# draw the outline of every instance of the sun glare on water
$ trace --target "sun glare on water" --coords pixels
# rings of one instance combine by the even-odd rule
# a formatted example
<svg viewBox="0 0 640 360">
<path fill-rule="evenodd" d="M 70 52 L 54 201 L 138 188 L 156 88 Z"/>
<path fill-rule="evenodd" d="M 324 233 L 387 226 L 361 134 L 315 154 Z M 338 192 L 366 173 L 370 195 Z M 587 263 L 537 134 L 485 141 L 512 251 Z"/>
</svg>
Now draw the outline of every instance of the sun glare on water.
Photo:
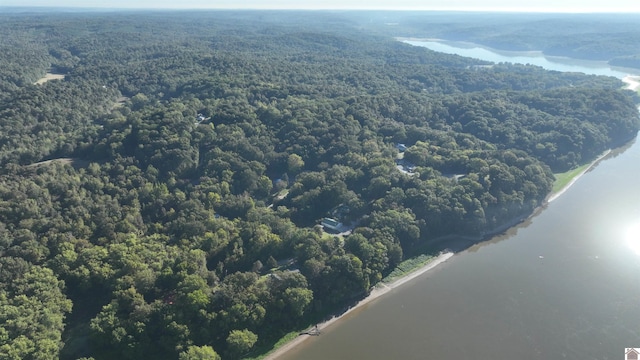
<svg viewBox="0 0 640 360">
<path fill-rule="evenodd" d="M 625 236 L 625 240 L 630 249 L 636 253 L 636 254 L 640 255 L 640 223 L 636 223 L 629 227 L 626 232 Z"/>
</svg>

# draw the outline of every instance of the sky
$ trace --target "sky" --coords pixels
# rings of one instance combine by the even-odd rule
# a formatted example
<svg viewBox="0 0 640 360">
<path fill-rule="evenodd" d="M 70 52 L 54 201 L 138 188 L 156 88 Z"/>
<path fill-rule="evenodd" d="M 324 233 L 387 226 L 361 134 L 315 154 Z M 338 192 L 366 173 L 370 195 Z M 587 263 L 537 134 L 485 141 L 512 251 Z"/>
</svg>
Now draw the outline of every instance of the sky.
<svg viewBox="0 0 640 360">
<path fill-rule="evenodd" d="M 176 9 L 181 8 L 192 9 L 196 8 L 229 9 L 384 9 L 407 10 L 444 10 L 489 11 L 583 12 L 607 12 L 640 13 L 640 0 L 534 0 L 521 2 L 516 0 L 306 0 L 155 0 L 0 0 L 0 6 L 25 6 L 122 8 L 149 8 Z"/>
</svg>

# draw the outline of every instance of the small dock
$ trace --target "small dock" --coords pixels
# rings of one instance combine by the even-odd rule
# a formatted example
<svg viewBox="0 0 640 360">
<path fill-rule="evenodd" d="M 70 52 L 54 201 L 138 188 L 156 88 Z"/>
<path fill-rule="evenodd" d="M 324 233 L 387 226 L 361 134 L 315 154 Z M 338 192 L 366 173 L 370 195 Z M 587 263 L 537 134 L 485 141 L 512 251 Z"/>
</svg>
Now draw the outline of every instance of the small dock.
<svg viewBox="0 0 640 360">
<path fill-rule="evenodd" d="M 310 329 L 299 333 L 299 335 L 318 336 L 321 335 L 321 331 L 319 330 L 317 325 Z"/>
</svg>

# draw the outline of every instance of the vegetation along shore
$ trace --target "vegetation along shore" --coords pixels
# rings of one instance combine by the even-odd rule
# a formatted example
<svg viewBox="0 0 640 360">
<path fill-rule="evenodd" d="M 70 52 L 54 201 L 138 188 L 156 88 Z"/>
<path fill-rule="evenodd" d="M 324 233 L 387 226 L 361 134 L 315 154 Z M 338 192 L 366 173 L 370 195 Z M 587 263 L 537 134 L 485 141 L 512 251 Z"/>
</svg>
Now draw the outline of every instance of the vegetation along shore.
<svg viewBox="0 0 640 360">
<path fill-rule="evenodd" d="M 357 309 L 386 294 L 391 290 L 400 286 L 424 274 L 450 259 L 455 253 L 452 249 L 460 251 L 482 240 L 515 226 L 524 220 L 522 217 L 517 217 L 482 236 L 473 237 L 453 234 L 434 239 L 447 249 L 436 256 L 430 256 L 422 255 L 399 264 L 395 271 L 379 283 L 370 291 L 369 295 L 344 312 L 318 324 L 314 325 L 313 329 L 321 332 L 326 330 L 329 326 Z M 547 202 L 552 202 L 563 194 L 583 175 L 595 166 L 600 161 L 610 154 L 612 150 L 607 150 L 593 161 L 561 174 L 556 174 L 556 182 Z M 266 355 L 257 358 L 267 360 L 274 360 L 308 340 L 309 335 L 303 332 L 293 339 L 281 343 Z"/>
</svg>

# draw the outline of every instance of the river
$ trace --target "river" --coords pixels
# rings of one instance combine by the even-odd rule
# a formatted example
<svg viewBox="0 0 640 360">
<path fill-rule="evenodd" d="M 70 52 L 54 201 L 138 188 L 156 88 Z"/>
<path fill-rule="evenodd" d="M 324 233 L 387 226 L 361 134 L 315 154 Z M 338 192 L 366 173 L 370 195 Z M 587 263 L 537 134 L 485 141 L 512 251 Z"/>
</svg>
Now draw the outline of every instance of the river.
<svg viewBox="0 0 640 360">
<path fill-rule="evenodd" d="M 438 52 L 450 54 L 455 54 L 467 57 L 476 58 L 496 63 L 505 62 L 536 65 L 546 69 L 565 72 L 582 72 L 587 74 L 611 76 L 621 79 L 629 75 L 640 75 L 640 69 L 632 69 L 617 67 L 612 67 L 603 61 L 596 61 L 573 59 L 565 57 L 553 56 L 546 55 L 541 52 L 533 51 L 524 52 L 518 51 L 505 51 L 487 48 L 476 44 L 466 42 L 444 41 L 403 40 L 404 42 L 415 46 L 425 47 Z"/>
<path fill-rule="evenodd" d="M 624 148 L 615 150 L 582 177 L 564 194 L 516 228 L 455 255 L 445 263 L 349 314 L 326 328 L 321 336 L 312 337 L 284 355 L 280 359 L 509 359 L 623 359 L 626 347 L 640 347 L 640 185 L 640 143 L 635 141 Z"/>
</svg>

